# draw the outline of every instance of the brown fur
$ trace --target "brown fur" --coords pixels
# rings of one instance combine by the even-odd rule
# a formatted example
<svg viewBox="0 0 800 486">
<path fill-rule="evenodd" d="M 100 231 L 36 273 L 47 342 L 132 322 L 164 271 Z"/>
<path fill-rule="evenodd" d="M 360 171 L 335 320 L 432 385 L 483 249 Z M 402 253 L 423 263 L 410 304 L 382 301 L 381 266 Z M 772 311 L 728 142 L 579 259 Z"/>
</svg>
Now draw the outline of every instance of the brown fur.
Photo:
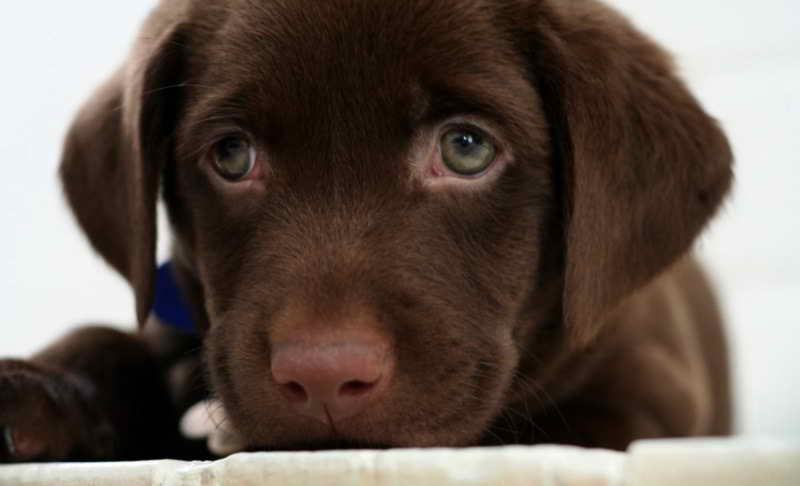
<svg viewBox="0 0 800 486">
<path fill-rule="evenodd" d="M 731 425 L 726 350 L 713 294 L 688 250 L 725 196 L 731 181 L 731 153 L 724 135 L 675 75 L 668 55 L 608 7 L 590 0 L 416 0 L 407 2 L 246 0 L 165 1 L 151 14 L 128 62 L 97 92 L 78 117 L 67 139 L 61 174 L 68 200 L 94 248 L 132 284 L 144 333 L 136 337 L 92 327 L 73 334 L 28 362 L 0 366 L 0 421 L 19 439 L 38 436 L 28 454 L 6 454 L 8 459 L 100 459 L 156 456 L 195 457 L 200 453 L 177 441 L 175 417 L 206 392 L 194 378 L 200 340 L 174 335 L 149 318 L 155 266 L 156 202 L 161 185 L 174 233 L 174 259 L 180 281 L 206 334 L 202 339 L 209 390 L 222 400 L 233 424 L 255 449 L 346 446 L 451 446 L 553 442 L 624 449 L 635 438 L 728 434 Z M 270 380 L 270 352 L 274 340 L 360 327 L 390 337 L 396 368 L 387 395 L 364 413 L 332 428 L 293 413 Z M 442 120 L 465 115 L 487 125 L 510 160 L 495 179 L 469 188 L 427 187 L 414 173 L 416 149 Z M 80 380 L 96 401 L 91 413 L 76 413 L 73 401 L 54 398 L 54 406 L 70 410 L 69 423 L 108 424 L 82 435 L 45 437 L 7 407 L 9 380 L 35 387 L 49 381 L 71 389 L 65 374 Z M 247 186 L 222 183 L 208 167 L 208 150 L 221 135 L 246 132 L 258 147 L 265 175 Z M 95 436 L 111 433 L 113 441 L 98 442 Z"/>
</svg>

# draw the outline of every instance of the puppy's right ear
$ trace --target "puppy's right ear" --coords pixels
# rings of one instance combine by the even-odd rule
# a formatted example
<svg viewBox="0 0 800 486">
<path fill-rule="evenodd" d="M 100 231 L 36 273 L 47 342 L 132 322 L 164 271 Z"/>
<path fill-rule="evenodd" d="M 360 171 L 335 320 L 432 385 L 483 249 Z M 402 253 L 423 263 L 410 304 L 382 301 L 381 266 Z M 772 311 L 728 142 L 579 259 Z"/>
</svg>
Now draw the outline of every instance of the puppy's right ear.
<svg viewBox="0 0 800 486">
<path fill-rule="evenodd" d="M 155 269 L 156 235 L 156 208 L 161 170 L 171 156 L 170 136 L 173 132 L 179 104 L 177 87 L 181 81 L 185 39 L 180 24 L 166 22 L 155 12 L 151 17 L 128 63 L 97 91 L 80 112 L 67 135 L 60 171 L 66 197 L 80 225 L 94 248 L 120 273 L 129 281 L 135 293 L 138 322 L 143 325 L 151 309 Z"/>
</svg>

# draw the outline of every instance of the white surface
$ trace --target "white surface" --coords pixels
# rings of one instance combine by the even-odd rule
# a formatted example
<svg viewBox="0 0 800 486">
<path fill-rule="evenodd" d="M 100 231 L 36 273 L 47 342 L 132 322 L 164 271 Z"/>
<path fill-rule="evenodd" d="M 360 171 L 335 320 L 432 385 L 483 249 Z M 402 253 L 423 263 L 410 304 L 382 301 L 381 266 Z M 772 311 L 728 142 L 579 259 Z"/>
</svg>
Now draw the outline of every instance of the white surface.
<svg viewBox="0 0 800 486">
<path fill-rule="evenodd" d="M 738 158 L 735 195 L 700 246 L 722 290 L 734 340 L 739 423 L 742 433 L 800 436 L 800 361 L 796 351 L 800 320 L 796 307 L 800 297 L 800 135 L 800 17 L 795 0 L 672 0 L 614 0 L 646 30 L 673 49 L 699 97 L 723 123 L 733 143 Z M 0 184 L 0 302 L 6 321 L 0 328 L 0 355 L 24 356 L 76 323 L 94 320 L 128 323 L 133 319 L 133 302 L 125 283 L 92 254 L 65 209 L 55 175 L 62 136 L 82 100 L 122 58 L 144 14 L 155 3 L 149 0 L 103 1 L 30 0 L 6 5 L 0 18 L 0 157 L 3 170 Z"/>
<path fill-rule="evenodd" d="M 785 442 L 769 440 L 663 440 L 659 441 L 644 441 L 633 444 L 629 451 L 625 467 L 626 485 L 633 486 L 751 486 L 797 486 L 800 482 L 800 441 Z"/>
<path fill-rule="evenodd" d="M 134 463 L 31 465 L 0 467 L 0 483 L 18 486 L 84 486 L 88 484 L 101 484 L 105 486 L 320 486 L 533 486 L 797 486 L 800 482 L 800 442 L 772 441 L 667 441 L 636 442 L 627 454 L 598 450 L 551 446 L 448 450 L 444 449 L 299 453 L 275 453 L 239 454 L 214 462 L 195 462 L 157 461 Z"/>
</svg>

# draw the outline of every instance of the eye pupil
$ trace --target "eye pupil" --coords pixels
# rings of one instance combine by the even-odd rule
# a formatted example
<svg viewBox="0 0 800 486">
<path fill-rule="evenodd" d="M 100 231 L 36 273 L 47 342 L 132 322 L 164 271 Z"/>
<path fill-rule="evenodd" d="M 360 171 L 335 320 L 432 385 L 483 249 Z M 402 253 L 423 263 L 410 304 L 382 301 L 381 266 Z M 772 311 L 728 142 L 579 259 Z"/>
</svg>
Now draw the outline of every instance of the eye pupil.
<svg viewBox="0 0 800 486">
<path fill-rule="evenodd" d="M 455 143 L 459 145 L 464 148 L 468 147 L 472 145 L 479 144 L 482 142 L 480 138 L 473 134 L 466 133 L 460 135 L 455 139 Z"/>
<path fill-rule="evenodd" d="M 222 150 L 222 156 L 229 156 L 233 155 L 242 150 L 245 146 L 245 142 L 238 138 L 228 138 L 223 141 Z"/>
</svg>

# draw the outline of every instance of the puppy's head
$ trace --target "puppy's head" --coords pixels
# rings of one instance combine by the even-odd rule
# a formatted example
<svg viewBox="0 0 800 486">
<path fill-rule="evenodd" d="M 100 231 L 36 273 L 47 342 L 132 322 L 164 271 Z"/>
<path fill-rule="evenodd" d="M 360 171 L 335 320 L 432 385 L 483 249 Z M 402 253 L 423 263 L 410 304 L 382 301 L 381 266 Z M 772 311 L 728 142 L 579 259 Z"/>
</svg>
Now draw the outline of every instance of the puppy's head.
<svg viewBox="0 0 800 486">
<path fill-rule="evenodd" d="M 149 313 L 153 285 L 156 201 L 161 183 L 175 236 L 176 262 L 207 331 L 206 344 L 211 382 L 235 425 L 256 446 L 322 445 L 342 441 L 365 445 L 442 446 L 478 443 L 507 402 L 519 399 L 535 376 L 533 349 L 546 338 L 548 347 L 575 351 L 592 342 L 607 311 L 683 254 L 720 202 L 729 185 L 731 155 L 725 138 L 672 73 L 666 55 L 615 14 L 594 2 L 424 0 L 400 3 L 341 0 L 307 3 L 229 0 L 216 2 L 166 2 L 153 13 L 129 63 L 88 103 L 68 136 L 62 173 L 70 204 L 95 248 L 133 284 L 140 321 Z"/>
</svg>

